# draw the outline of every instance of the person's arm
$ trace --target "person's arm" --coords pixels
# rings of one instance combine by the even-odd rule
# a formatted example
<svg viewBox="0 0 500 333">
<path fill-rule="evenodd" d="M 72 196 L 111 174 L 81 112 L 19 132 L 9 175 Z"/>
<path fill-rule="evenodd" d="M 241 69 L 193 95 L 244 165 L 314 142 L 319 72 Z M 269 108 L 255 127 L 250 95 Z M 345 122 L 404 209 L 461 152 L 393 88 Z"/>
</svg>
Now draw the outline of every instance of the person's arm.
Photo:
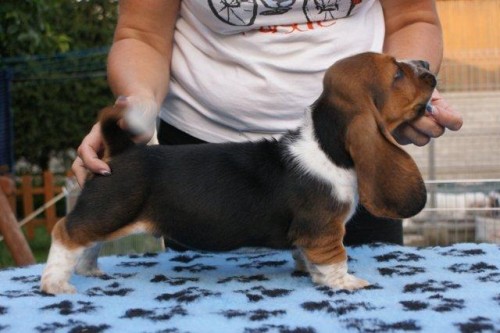
<svg viewBox="0 0 500 333">
<path fill-rule="evenodd" d="M 138 96 L 154 100 L 159 106 L 166 96 L 170 73 L 170 68 L 174 30 L 179 8 L 180 0 L 159 1 L 155 0 L 120 0 L 119 17 L 115 32 L 113 44 L 108 57 L 108 81 L 115 96 Z"/>
<path fill-rule="evenodd" d="M 394 56 L 398 59 L 412 59 L 425 60 L 429 62 L 431 71 L 437 74 L 441 64 L 443 53 L 442 31 L 436 7 L 435 0 L 380 0 L 384 12 L 385 26 L 386 30 L 383 51 Z M 413 143 L 420 146 L 427 144 L 433 138 L 441 136 L 446 128 L 457 131 L 462 125 L 462 117 L 441 98 L 439 93 L 436 89 L 433 95 L 432 102 L 434 112 L 430 115 L 423 117 L 412 123 L 399 127 L 393 134 L 401 144 Z"/>
<path fill-rule="evenodd" d="M 114 95 L 118 97 L 117 103 L 125 106 L 135 114 L 142 118 L 144 123 L 153 125 L 161 104 L 167 93 L 170 76 L 170 68 L 174 30 L 181 0 L 160 1 L 156 0 L 121 0 L 119 4 L 119 17 L 115 31 L 114 40 L 108 58 L 108 81 Z M 110 168 L 99 156 L 102 149 L 102 140 L 99 124 L 95 124 L 88 135 L 84 138 L 78 149 L 78 157 L 73 164 L 72 168 L 80 185 L 83 184 L 88 171 L 105 175 L 110 173 Z M 145 135 L 139 136 L 135 140 L 145 142 L 150 140 L 154 131 L 152 127 Z M 127 121 L 123 120 L 119 123 L 123 127 L 128 127 Z"/>
</svg>

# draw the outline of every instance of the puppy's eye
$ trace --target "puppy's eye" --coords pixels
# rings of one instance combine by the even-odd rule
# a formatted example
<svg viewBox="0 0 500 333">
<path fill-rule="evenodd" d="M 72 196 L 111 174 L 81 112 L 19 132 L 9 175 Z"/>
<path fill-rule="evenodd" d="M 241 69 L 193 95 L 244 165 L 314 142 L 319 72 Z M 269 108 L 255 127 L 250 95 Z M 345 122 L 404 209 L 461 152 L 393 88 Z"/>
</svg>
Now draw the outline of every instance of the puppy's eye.
<svg viewBox="0 0 500 333">
<path fill-rule="evenodd" d="M 394 76 L 394 80 L 398 80 L 404 77 L 404 73 L 401 68 L 398 68 Z"/>
</svg>

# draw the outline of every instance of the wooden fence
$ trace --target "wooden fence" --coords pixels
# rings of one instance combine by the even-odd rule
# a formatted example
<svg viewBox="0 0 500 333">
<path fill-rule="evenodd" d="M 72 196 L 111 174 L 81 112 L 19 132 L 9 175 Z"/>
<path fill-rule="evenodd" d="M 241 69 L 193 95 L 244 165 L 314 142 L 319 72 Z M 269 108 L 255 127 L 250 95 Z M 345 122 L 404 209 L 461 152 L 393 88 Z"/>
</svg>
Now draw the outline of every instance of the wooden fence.
<svg viewBox="0 0 500 333">
<path fill-rule="evenodd" d="M 17 189 L 16 196 L 12 196 L 10 199 L 10 203 L 13 211 L 17 211 L 17 204 L 21 204 L 22 215 L 25 217 L 33 213 L 38 207 L 35 207 L 36 197 L 38 196 L 44 199 L 38 202 L 46 203 L 49 202 L 62 191 L 62 187 L 55 184 L 55 178 L 53 173 L 46 171 L 41 177 L 43 182 L 41 186 L 34 186 L 33 181 L 34 177 L 30 175 L 25 175 L 21 177 L 21 182 Z M 44 226 L 50 233 L 56 222 L 62 217 L 57 215 L 56 205 L 52 205 L 44 209 L 46 210 L 24 226 L 26 233 L 28 239 L 33 239 L 35 235 L 35 228 L 39 226 Z"/>
<path fill-rule="evenodd" d="M 51 172 L 45 172 L 41 175 L 42 181 L 42 186 L 34 186 L 33 176 L 27 175 L 21 177 L 20 185 L 16 187 L 12 177 L 4 176 L 0 176 L 0 240 L 4 241 L 15 262 L 19 266 L 35 264 L 35 259 L 24 234 L 20 230 L 24 226 L 26 235 L 29 240 L 35 238 L 35 227 L 42 225 L 50 232 L 60 217 L 57 214 L 55 203 L 64 197 L 63 188 L 56 185 L 55 178 Z M 16 215 L 18 203 L 22 206 L 23 220 L 19 221 Z"/>
</svg>

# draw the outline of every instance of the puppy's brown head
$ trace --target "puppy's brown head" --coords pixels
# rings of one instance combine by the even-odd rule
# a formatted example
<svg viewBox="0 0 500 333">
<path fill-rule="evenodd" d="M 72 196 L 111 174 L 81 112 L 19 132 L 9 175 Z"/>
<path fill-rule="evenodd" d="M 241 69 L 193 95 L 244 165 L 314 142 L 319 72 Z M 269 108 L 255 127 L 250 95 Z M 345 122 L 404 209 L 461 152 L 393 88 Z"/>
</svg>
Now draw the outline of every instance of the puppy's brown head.
<svg viewBox="0 0 500 333">
<path fill-rule="evenodd" d="M 427 63 L 422 61 L 397 61 L 391 56 L 373 53 L 364 53 L 338 61 L 327 72 L 324 79 L 324 90 L 321 99 L 325 111 L 339 113 L 345 128 L 344 138 L 345 150 L 352 160 L 358 177 L 358 189 L 361 202 L 373 215 L 394 218 L 403 218 L 415 215 L 424 207 L 426 200 L 426 190 L 420 173 L 414 161 L 395 141 L 390 132 L 403 123 L 413 120 L 423 115 L 437 82 L 433 74 L 429 72 Z"/>
</svg>

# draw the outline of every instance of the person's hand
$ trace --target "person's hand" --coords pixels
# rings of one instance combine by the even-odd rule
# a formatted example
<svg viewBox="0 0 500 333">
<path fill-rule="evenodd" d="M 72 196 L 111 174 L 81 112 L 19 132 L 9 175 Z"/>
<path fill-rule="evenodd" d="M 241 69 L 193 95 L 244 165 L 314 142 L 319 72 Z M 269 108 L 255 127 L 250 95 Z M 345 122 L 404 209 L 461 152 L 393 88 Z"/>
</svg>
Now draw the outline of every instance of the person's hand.
<svg viewBox="0 0 500 333">
<path fill-rule="evenodd" d="M 431 99 L 431 107 L 425 115 L 410 123 L 405 123 L 396 128 L 392 133 L 398 143 L 404 145 L 412 143 L 418 146 L 423 146 L 430 142 L 431 138 L 435 138 L 439 137 L 444 133 L 446 129 L 456 131 L 460 129 L 463 123 L 462 116 L 455 110 L 443 99 L 438 91 L 435 89 Z"/>
<path fill-rule="evenodd" d="M 137 135 L 132 138 L 136 143 L 145 143 L 151 140 L 154 133 L 156 117 L 159 107 L 152 99 L 141 98 L 133 96 L 127 97 L 120 97 L 116 100 L 115 105 L 121 107 L 125 107 L 124 118 L 119 121 L 119 126 Z M 82 141 L 77 150 L 78 155 L 72 165 L 72 170 L 80 186 L 82 187 L 86 179 L 89 172 L 100 174 L 106 176 L 111 174 L 110 166 L 101 159 L 104 147 L 101 132 L 100 124 L 96 123 Z"/>
</svg>

